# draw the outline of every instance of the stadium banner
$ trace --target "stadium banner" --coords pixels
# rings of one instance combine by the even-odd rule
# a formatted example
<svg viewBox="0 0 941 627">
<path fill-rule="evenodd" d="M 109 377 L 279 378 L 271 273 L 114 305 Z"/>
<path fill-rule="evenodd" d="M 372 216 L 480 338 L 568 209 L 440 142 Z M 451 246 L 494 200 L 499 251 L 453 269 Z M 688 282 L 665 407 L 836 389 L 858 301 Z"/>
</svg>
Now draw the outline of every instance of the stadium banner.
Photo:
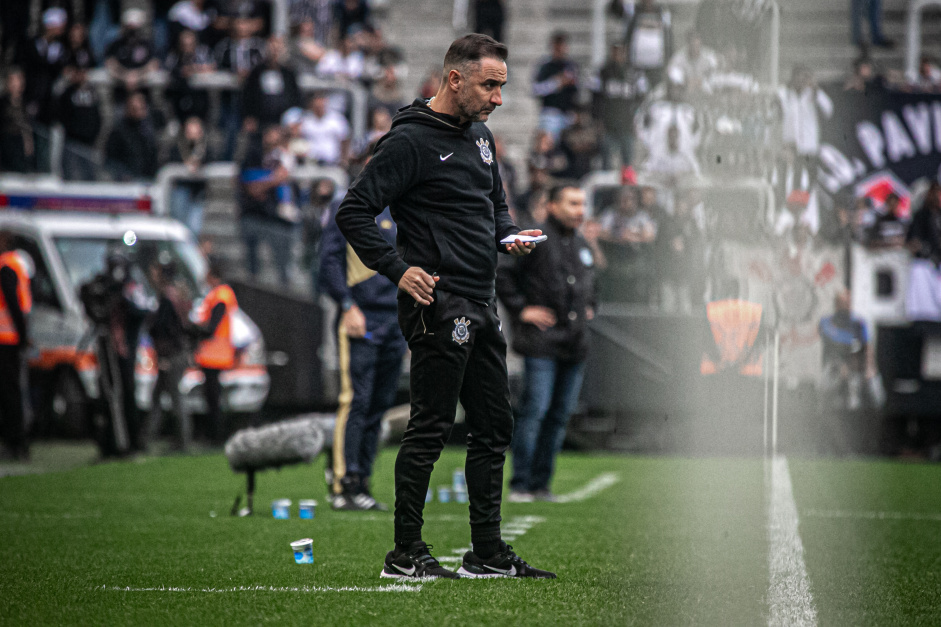
<svg viewBox="0 0 941 627">
<path fill-rule="evenodd" d="M 909 211 L 912 193 L 923 179 L 937 180 L 941 163 L 941 94 L 906 93 L 877 89 L 869 93 L 843 90 L 841 85 L 826 89 L 834 104 L 833 116 L 821 120 L 820 183 L 831 193 L 846 191 L 859 196 L 870 196 L 878 207 L 890 192 L 898 193 L 904 211 Z"/>
</svg>

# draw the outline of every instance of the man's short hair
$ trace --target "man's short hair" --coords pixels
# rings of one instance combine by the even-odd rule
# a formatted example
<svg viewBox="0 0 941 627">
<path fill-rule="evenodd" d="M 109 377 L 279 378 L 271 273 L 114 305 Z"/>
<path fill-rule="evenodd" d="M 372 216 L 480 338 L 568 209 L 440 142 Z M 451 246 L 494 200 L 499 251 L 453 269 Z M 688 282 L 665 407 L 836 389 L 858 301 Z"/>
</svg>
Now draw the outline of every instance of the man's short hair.
<svg viewBox="0 0 941 627">
<path fill-rule="evenodd" d="M 471 64 L 478 64 L 482 58 L 494 58 L 505 62 L 508 57 L 508 50 L 507 46 L 486 35 L 473 33 L 457 39 L 451 44 L 445 56 L 443 69 L 446 76 L 453 68 L 463 73 L 467 73 Z"/>
<path fill-rule="evenodd" d="M 564 190 L 570 188 L 578 190 L 581 189 L 577 182 L 570 180 L 562 180 L 554 183 L 549 189 L 547 198 L 547 202 L 555 203 L 561 200 Z"/>
<path fill-rule="evenodd" d="M 550 37 L 550 43 L 554 45 L 563 44 L 567 43 L 569 39 L 569 36 L 567 32 L 561 30 L 557 30 L 552 33 Z"/>
</svg>

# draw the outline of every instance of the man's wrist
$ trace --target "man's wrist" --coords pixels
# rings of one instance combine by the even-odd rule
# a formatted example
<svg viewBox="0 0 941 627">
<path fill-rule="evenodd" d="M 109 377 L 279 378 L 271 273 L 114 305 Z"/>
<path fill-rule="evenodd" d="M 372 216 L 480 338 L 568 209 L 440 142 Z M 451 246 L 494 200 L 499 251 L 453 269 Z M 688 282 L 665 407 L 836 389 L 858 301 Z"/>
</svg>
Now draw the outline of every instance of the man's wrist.
<svg viewBox="0 0 941 627">
<path fill-rule="evenodd" d="M 351 297 L 347 297 L 342 300 L 340 305 L 341 309 L 344 313 L 356 306 L 355 302 Z"/>
</svg>

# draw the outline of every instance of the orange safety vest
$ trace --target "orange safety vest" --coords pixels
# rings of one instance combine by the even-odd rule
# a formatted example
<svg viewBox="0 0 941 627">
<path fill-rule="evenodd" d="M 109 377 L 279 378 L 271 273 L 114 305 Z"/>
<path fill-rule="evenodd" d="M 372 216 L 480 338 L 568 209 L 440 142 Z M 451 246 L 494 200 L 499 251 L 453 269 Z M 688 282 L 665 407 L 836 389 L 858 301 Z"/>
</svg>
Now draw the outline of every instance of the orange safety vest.
<svg viewBox="0 0 941 627">
<path fill-rule="evenodd" d="M 30 288 L 30 282 L 25 265 L 19 255 L 15 252 L 7 252 L 0 255 L 0 268 L 9 267 L 16 273 L 18 281 L 17 290 L 17 297 L 20 308 L 25 315 L 31 311 L 32 305 L 32 298 Z M 15 326 L 8 306 L 1 291 L 0 294 L 0 345 L 17 345 L 20 341 L 19 334 Z"/>
<path fill-rule="evenodd" d="M 212 337 L 200 343 L 195 355 L 195 361 L 201 367 L 211 369 L 224 370 L 232 368 L 235 364 L 235 349 L 231 340 L 231 318 L 238 306 L 234 292 L 229 286 L 223 284 L 211 290 L 204 300 L 197 313 L 197 323 L 206 324 L 210 319 L 212 311 L 218 303 L 225 303 L 226 310 Z"/>
<path fill-rule="evenodd" d="M 738 299 L 728 299 L 708 303 L 707 308 L 707 316 L 720 359 L 719 364 L 714 363 L 708 355 L 703 355 L 700 368 L 701 374 L 715 374 L 725 365 L 738 363 L 753 347 L 758 335 L 761 323 L 762 305 Z M 746 376 L 760 376 L 762 372 L 762 355 L 759 353 L 752 356 L 749 362 L 740 366 L 739 373 Z"/>
</svg>

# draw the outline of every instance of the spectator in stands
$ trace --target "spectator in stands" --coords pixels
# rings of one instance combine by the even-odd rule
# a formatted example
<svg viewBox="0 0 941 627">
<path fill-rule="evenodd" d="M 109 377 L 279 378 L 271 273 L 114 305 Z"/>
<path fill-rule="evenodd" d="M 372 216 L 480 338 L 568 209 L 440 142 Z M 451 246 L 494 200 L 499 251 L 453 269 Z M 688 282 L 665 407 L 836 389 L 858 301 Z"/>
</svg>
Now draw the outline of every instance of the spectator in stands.
<svg viewBox="0 0 941 627">
<path fill-rule="evenodd" d="M 144 35 L 143 28 L 146 22 L 146 14 L 142 9 L 132 8 L 126 10 L 122 16 L 122 34 L 107 48 L 105 64 L 111 77 L 116 81 L 114 93 L 116 103 L 123 103 L 128 93 L 135 92 L 145 87 L 152 72 L 159 68 L 159 61 L 155 56 L 152 42 Z"/>
<path fill-rule="evenodd" d="M 94 0 L 94 6 L 89 23 L 89 40 L 96 60 L 104 59 L 107 48 L 118 36 L 120 29 L 117 21 L 121 13 L 121 0 Z"/>
<path fill-rule="evenodd" d="M 870 247 L 885 248 L 899 248 L 904 246 L 910 220 L 903 210 L 900 197 L 895 192 L 891 192 L 885 197 L 883 211 L 876 216 L 874 223 L 868 230 L 868 243 Z"/>
<path fill-rule="evenodd" d="M 653 0 L 640 0 L 640 2 L 630 4 L 627 8 L 626 53 L 630 66 L 645 73 L 650 85 L 655 85 L 660 82 L 664 69 L 672 54 L 672 17 L 670 11 Z"/>
<path fill-rule="evenodd" d="M 440 68 L 433 68 L 428 71 L 419 88 L 419 97 L 425 100 L 428 100 L 436 95 L 440 87 L 442 78 L 441 75 L 442 73 Z"/>
<path fill-rule="evenodd" d="M 637 245 L 650 244 L 656 239 L 658 226 L 651 215 L 644 211 L 639 209 L 636 188 L 626 184 L 619 190 L 617 205 L 602 211 L 598 220 L 601 228 L 600 240 L 618 244 Z"/>
<path fill-rule="evenodd" d="M 853 74 L 847 81 L 844 86 L 844 90 L 849 91 L 856 91 L 864 93 L 869 93 L 886 88 L 884 77 L 876 72 L 874 65 L 870 58 L 866 56 L 862 56 L 854 61 L 853 68 Z"/>
<path fill-rule="evenodd" d="M 51 145 L 50 140 L 50 127 L 54 120 L 55 100 L 53 96 L 53 87 L 63 71 L 67 58 L 67 49 L 63 40 L 67 17 L 64 9 L 52 8 L 44 11 L 42 18 L 42 33 L 31 41 L 23 50 L 18 63 L 22 67 L 26 81 L 25 100 L 26 111 L 31 120 L 34 134 L 35 164 L 41 171 L 49 171 Z"/>
<path fill-rule="evenodd" d="M 376 107 L 370 111 L 369 122 L 365 144 L 356 152 L 362 152 L 370 145 L 377 141 L 391 129 L 392 116 L 386 108 L 382 107 Z"/>
<path fill-rule="evenodd" d="M 7 69 L 5 80 L 5 90 L 0 99 L 0 171 L 25 173 L 33 170 L 34 156 L 34 139 L 31 123 L 26 111 L 25 92 L 25 76 L 20 68 L 14 66 Z"/>
<path fill-rule="evenodd" d="M 313 94 L 309 100 L 307 110 L 301 125 L 301 131 L 304 137 L 308 141 L 310 150 L 309 157 L 312 161 L 322 165 L 347 165 L 350 155 L 350 129 L 349 124 L 344 116 L 327 108 L 327 92 L 319 91 Z"/>
<path fill-rule="evenodd" d="M 253 26 L 250 19 L 245 17 L 237 17 L 232 20 L 231 35 L 219 42 L 215 50 L 216 62 L 219 70 L 231 72 L 237 76 L 240 89 L 223 92 L 220 102 L 220 126 L 225 134 L 225 146 L 222 159 L 231 160 L 235 152 L 237 139 L 242 122 L 242 95 L 241 88 L 250 74 L 264 59 L 264 42 L 251 34 Z"/>
<path fill-rule="evenodd" d="M 924 197 L 922 205 L 914 214 L 906 238 L 906 244 L 912 254 L 917 258 L 931 261 L 936 264 L 941 263 L 941 184 L 932 181 Z"/>
<path fill-rule="evenodd" d="M 906 317 L 913 321 L 941 321 L 941 273 L 938 268 L 941 264 L 941 184 L 934 180 L 926 192 L 920 208 L 913 216 L 906 238 L 906 246 L 915 258 L 911 261 L 906 301 Z"/>
<path fill-rule="evenodd" d="M 107 165 L 115 179 L 119 181 L 145 180 L 151 182 L 157 171 L 158 163 L 158 146 L 157 135 L 150 117 L 148 104 L 143 94 L 139 92 L 131 92 L 126 98 L 123 118 L 115 125 L 107 141 L 106 152 Z"/>
<path fill-rule="evenodd" d="M 519 179 L 514 165 L 507 155 L 505 143 L 501 135 L 494 135 L 494 157 L 497 163 L 498 169 L 503 185 L 509 210 L 511 214 L 515 214 Z"/>
<path fill-rule="evenodd" d="M 68 86 L 58 99 L 58 118 L 63 127 L 65 135 L 65 143 L 62 156 L 62 173 L 65 180 L 93 181 L 97 179 L 97 159 L 95 153 L 95 145 L 102 127 L 102 117 L 101 104 L 97 89 L 88 82 L 88 68 L 76 67 L 69 72 L 71 80 Z"/>
<path fill-rule="evenodd" d="M 687 45 L 675 53 L 670 60 L 667 70 L 667 76 L 671 82 L 685 86 L 686 92 L 693 94 L 708 90 L 710 77 L 719 67 L 718 58 L 715 51 L 703 45 L 700 33 L 691 29 L 687 35 Z"/>
<path fill-rule="evenodd" d="M 308 21 L 313 24 L 313 40 L 324 49 L 333 43 L 334 13 L 334 0 L 291 0 L 289 7 L 289 21 L 292 26 L 296 27 Z"/>
<path fill-rule="evenodd" d="M 290 44 L 290 61 L 293 68 L 298 74 L 309 73 L 314 73 L 326 50 L 316 39 L 316 28 L 313 20 L 307 19 L 294 26 L 294 35 Z"/>
<path fill-rule="evenodd" d="M 408 69 L 404 62 L 404 54 L 401 49 L 386 42 L 382 29 L 377 25 L 370 25 L 358 34 L 359 46 L 364 56 L 364 73 L 368 80 L 380 80 L 385 68 L 391 66 L 395 68 L 397 77 L 405 76 Z M 438 74 L 442 74 L 439 69 Z"/>
<path fill-rule="evenodd" d="M 246 80 L 243 90 L 243 116 L 242 130 L 247 133 L 254 133 L 264 126 L 280 123 L 281 115 L 290 108 L 301 104 L 301 96 L 295 73 L 283 63 L 285 52 L 284 40 L 279 36 L 272 36 L 267 40 L 265 62 L 255 68 Z"/>
<path fill-rule="evenodd" d="M 817 86 L 813 73 L 807 66 L 797 65 L 793 70 L 791 81 L 779 91 L 783 112 L 782 132 L 784 144 L 794 144 L 799 159 L 804 161 L 814 174 L 816 170 L 814 165 L 820 148 L 820 115 L 830 119 L 834 110 L 833 102 L 825 92 Z"/>
<path fill-rule="evenodd" d="M 634 116 L 637 135 L 647 149 L 649 159 L 658 158 L 669 151 L 668 138 L 668 130 L 674 126 L 679 130 L 679 149 L 695 160 L 696 152 L 702 140 L 703 129 L 702 114 L 692 105 L 685 101 L 685 87 L 667 80 L 666 98 L 652 102 L 639 116 Z"/>
<path fill-rule="evenodd" d="M 673 185 L 682 177 L 690 175 L 700 176 L 699 162 L 687 152 L 680 149 L 679 132 L 678 126 L 670 126 L 667 133 L 667 150 L 663 152 L 653 153 L 644 166 L 651 174 L 658 175 L 666 180 L 668 184 Z"/>
<path fill-rule="evenodd" d="M 370 22 L 370 10 L 368 0 L 336 0 L 334 20 L 340 38 L 344 38 L 364 29 Z"/>
<path fill-rule="evenodd" d="M 173 5 L 168 14 L 169 24 L 168 38 L 166 43 L 167 49 L 176 47 L 181 33 L 188 30 L 196 34 L 198 39 L 202 40 L 202 33 L 210 27 L 217 13 L 216 9 L 209 7 L 206 0 L 181 0 Z M 155 42 L 157 46 L 159 52 L 159 43 Z M 165 48 L 163 56 L 167 53 Z"/>
<path fill-rule="evenodd" d="M 399 84 L 398 78 L 395 66 L 389 65 L 382 68 L 382 74 L 379 80 L 374 83 L 371 90 L 370 101 L 371 108 L 381 107 L 386 109 L 390 115 L 395 115 L 399 108 L 405 106 L 406 102 Z"/>
<path fill-rule="evenodd" d="M 331 178 L 323 178 L 315 181 L 312 186 L 310 200 L 303 211 L 302 224 L 302 240 L 303 244 L 302 267 L 310 270 L 312 282 L 312 293 L 317 294 L 320 290 L 319 279 L 321 239 L 324 230 L 331 227 L 327 223 L 334 215 L 339 202 L 336 198 L 336 183 Z"/>
<path fill-rule="evenodd" d="M 566 166 L 559 174 L 560 178 L 579 181 L 600 164 L 601 158 L 602 137 L 597 126 L 593 122 L 586 107 L 578 104 L 573 111 L 573 123 L 560 134 L 559 147 L 566 160 Z"/>
<path fill-rule="evenodd" d="M 176 119 L 182 121 L 192 116 L 203 118 L 207 117 L 209 105 L 208 95 L 205 90 L 193 88 L 190 82 L 195 75 L 213 72 L 216 67 L 211 53 L 207 46 L 198 42 L 196 34 L 190 30 L 182 30 L 176 39 L 176 49 L 168 54 L 165 65 L 170 74 L 170 80 L 166 90 L 166 97 L 170 102 Z"/>
<path fill-rule="evenodd" d="M 30 20 L 30 11 L 24 10 L 21 3 L 6 1 L 8 2 L 0 2 L 0 43 L 0 68 L 15 59 L 28 39 Z"/>
<path fill-rule="evenodd" d="M 662 215 L 657 237 L 658 259 L 657 267 L 660 277 L 661 288 L 660 303 L 664 311 L 691 314 L 695 305 L 700 305 L 702 300 L 705 259 L 705 234 L 692 212 L 697 200 L 690 194 L 685 194 L 678 199 L 672 216 Z"/>
<path fill-rule="evenodd" d="M 67 79 L 70 71 L 76 68 L 90 70 L 96 66 L 97 62 L 88 39 L 88 34 L 87 29 L 84 24 L 79 23 L 75 23 L 70 26 L 67 36 L 67 49 L 64 73 L 65 72 Z"/>
<path fill-rule="evenodd" d="M 170 206 L 170 215 L 184 224 L 197 236 L 201 233 L 205 203 L 206 182 L 201 173 L 203 165 L 210 160 L 208 140 L 202 121 L 199 117 L 191 116 L 185 120 L 183 127 L 171 149 L 169 159 L 170 163 L 181 163 L 186 166 L 188 177 L 176 180 L 171 191 Z"/>
<path fill-rule="evenodd" d="M 241 184 L 239 192 L 241 232 L 246 248 L 249 274 L 256 280 L 259 274 L 258 245 L 266 241 L 275 260 L 280 281 L 283 286 L 288 286 L 293 235 L 298 216 L 284 215 L 278 210 L 284 200 L 283 189 L 290 184 L 290 161 L 283 159 L 287 151 L 286 135 L 279 125 L 266 126 L 261 135 L 261 141 L 253 141 L 241 166 Z"/>
<path fill-rule="evenodd" d="M 862 21 L 868 18 L 870 26 L 870 36 L 869 43 L 873 46 L 885 48 L 891 48 L 895 45 L 892 40 L 884 37 L 881 27 L 882 17 L 882 0 L 851 0 L 852 44 L 865 48 L 866 42 L 862 34 Z"/>
<path fill-rule="evenodd" d="M 649 302 L 654 298 L 655 276 L 652 256 L 659 226 L 651 216 L 638 208 L 637 191 L 633 186 L 625 185 L 619 189 L 616 206 L 604 209 L 600 214 L 598 238 L 609 262 L 604 281 L 599 281 L 599 287 L 604 297 L 600 299 L 621 302 Z"/>
<path fill-rule="evenodd" d="M 559 31 L 552 34 L 550 39 L 551 49 L 551 56 L 539 64 L 533 79 L 533 95 L 541 100 L 539 128 L 549 131 L 554 139 L 571 123 L 571 113 L 577 103 L 579 68 L 576 62 L 570 58 L 568 44 L 569 37 L 567 33 Z"/>
<path fill-rule="evenodd" d="M 550 131 L 543 129 L 537 129 L 529 158 L 529 163 L 532 169 L 545 171 L 549 176 L 556 177 L 568 166 L 565 156 L 558 146 Z"/>
<path fill-rule="evenodd" d="M 331 49 L 326 52 L 317 67 L 317 74 L 324 77 L 342 79 L 353 81 L 358 80 L 364 75 L 364 54 L 358 49 L 356 39 L 353 35 L 341 38 L 338 49 Z"/>
<path fill-rule="evenodd" d="M 474 7 L 474 32 L 488 35 L 500 42 L 504 42 L 503 34 L 505 19 L 505 11 L 502 0 L 476 0 Z"/>
<path fill-rule="evenodd" d="M 938 92 L 941 88 L 941 70 L 931 57 L 927 55 L 922 55 L 918 68 L 918 73 L 911 85 L 914 90 L 922 92 Z"/>
<path fill-rule="evenodd" d="M 603 169 L 611 169 L 615 161 L 615 155 L 619 156 L 622 168 L 631 165 L 633 160 L 635 138 L 633 124 L 637 110 L 650 88 L 650 83 L 644 72 L 634 68 L 628 63 L 627 50 L 621 43 L 614 43 L 611 48 L 610 54 L 592 85 L 594 110 L 596 119 L 600 120 L 604 131 L 603 142 Z"/>
</svg>

